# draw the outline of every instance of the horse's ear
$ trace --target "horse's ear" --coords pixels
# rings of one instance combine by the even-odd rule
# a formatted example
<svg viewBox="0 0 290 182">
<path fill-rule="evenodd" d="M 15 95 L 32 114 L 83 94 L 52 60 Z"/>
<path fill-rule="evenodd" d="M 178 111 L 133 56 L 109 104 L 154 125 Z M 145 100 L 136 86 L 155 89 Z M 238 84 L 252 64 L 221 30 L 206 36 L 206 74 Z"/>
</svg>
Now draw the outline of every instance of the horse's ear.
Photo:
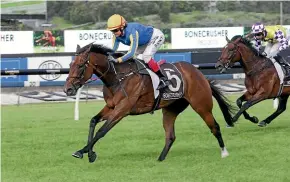
<svg viewBox="0 0 290 182">
<path fill-rule="evenodd" d="M 230 41 L 228 37 L 226 35 L 226 40 L 229 44 Z"/>
<path fill-rule="evenodd" d="M 245 43 L 244 42 L 244 38 L 245 40 L 244 36 L 241 36 L 240 41 L 241 42 Z"/>
<path fill-rule="evenodd" d="M 76 52 L 79 52 L 77 51 L 81 48 L 80 45 L 77 44 Z"/>
<path fill-rule="evenodd" d="M 88 51 L 91 51 L 91 49 L 95 41 L 91 43 L 90 42 L 88 49 Z"/>
</svg>

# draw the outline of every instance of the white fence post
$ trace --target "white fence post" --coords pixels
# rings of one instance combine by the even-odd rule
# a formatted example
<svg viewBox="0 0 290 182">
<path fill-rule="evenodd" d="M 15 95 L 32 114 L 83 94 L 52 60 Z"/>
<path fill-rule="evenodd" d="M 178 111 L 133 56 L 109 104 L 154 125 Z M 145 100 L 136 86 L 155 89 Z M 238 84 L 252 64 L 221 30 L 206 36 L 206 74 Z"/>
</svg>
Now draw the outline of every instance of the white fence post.
<svg viewBox="0 0 290 182">
<path fill-rule="evenodd" d="M 83 86 L 79 88 L 76 95 L 75 105 L 74 116 L 74 120 L 79 120 L 79 101 L 82 89 L 84 86 Z"/>
</svg>

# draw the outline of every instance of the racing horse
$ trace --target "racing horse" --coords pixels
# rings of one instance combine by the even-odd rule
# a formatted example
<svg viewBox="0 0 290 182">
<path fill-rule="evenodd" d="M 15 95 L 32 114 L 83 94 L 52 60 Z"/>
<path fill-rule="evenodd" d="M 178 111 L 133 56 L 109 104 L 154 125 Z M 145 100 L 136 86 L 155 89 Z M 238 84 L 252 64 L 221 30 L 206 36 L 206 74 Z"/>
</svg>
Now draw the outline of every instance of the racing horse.
<svg viewBox="0 0 290 182">
<path fill-rule="evenodd" d="M 87 145 L 71 155 L 77 158 L 83 158 L 83 153 L 88 153 L 89 162 L 94 162 L 97 156 L 93 149 L 96 142 L 103 137 L 123 118 L 128 115 L 138 115 L 148 113 L 152 110 L 155 101 L 154 92 L 150 76 L 141 74 L 136 65 L 136 59 L 132 59 L 122 63 L 114 63 L 108 58 L 112 57 L 120 56 L 120 53 L 113 53 L 112 49 L 106 47 L 101 45 L 91 43 L 81 48 L 78 44 L 75 58 L 70 65 L 70 70 L 64 87 L 64 91 L 68 97 L 75 95 L 78 89 L 95 73 L 103 83 L 103 93 L 106 104 L 102 110 L 90 120 L 88 139 Z M 161 100 L 156 110 L 162 108 L 163 116 L 163 125 L 165 132 L 165 145 L 158 159 L 160 161 L 164 160 L 176 138 L 175 134 L 174 125 L 177 116 L 190 105 L 201 117 L 205 122 L 213 134 L 216 138 L 221 149 L 221 158 L 227 157 L 229 154 L 223 141 L 219 125 L 216 121 L 212 113 L 213 105 L 213 101 L 212 96 L 214 96 L 220 107 L 227 125 L 233 126 L 232 115 L 234 108 L 224 96 L 214 82 L 206 79 L 202 73 L 189 63 L 185 62 L 178 62 L 174 64 L 182 74 L 184 85 L 184 94 L 182 98 L 171 100 Z M 106 121 L 95 134 L 95 125 L 101 121 Z M 170 79 L 174 79 L 175 75 L 171 75 Z"/>
<path fill-rule="evenodd" d="M 279 98 L 279 104 L 277 110 L 272 114 L 268 117 L 259 123 L 258 126 L 264 127 L 286 110 L 287 102 L 288 98 L 290 94 L 290 85 L 287 85 L 287 83 L 280 85 L 280 80 L 277 72 L 271 60 L 266 57 L 254 48 L 249 40 L 240 35 L 236 35 L 230 40 L 226 37 L 228 43 L 222 50 L 221 56 L 219 58 L 216 64 L 216 68 L 220 71 L 223 72 L 227 69 L 233 66 L 235 62 L 239 62 L 243 69 L 245 74 L 245 85 L 247 90 L 241 97 L 237 99 L 236 103 L 240 109 L 233 118 L 233 122 L 237 121 L 241 114 L 243 114 L 244 118 L 254 123 L 260 122 L 256 116 L 251 116 L 245 111 L 250 107 L 266 99 Z M 280 59 L 284 59 L 281 56 Z M 244 100 L 246 102 L 243 104 Z"/>
</svg>

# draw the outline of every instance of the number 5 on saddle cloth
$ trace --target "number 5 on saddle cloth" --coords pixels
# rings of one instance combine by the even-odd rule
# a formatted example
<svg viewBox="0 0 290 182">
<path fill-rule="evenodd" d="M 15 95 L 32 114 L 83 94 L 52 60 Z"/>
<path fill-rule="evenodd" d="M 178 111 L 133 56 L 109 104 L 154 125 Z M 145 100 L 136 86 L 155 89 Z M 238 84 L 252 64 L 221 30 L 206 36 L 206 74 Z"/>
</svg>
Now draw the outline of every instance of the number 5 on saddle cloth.
<svg viewBox="0 0 290 182">
<path fill-rule="evenodd" d="M 158 76 L 150 70 L 147 66 L 142 60 L 136 59 L 135 61 L 139 70 L 143 70 L 138 72 L 141 74 L 150 75 L 151 78 L 154 91 L 155 101 L 153 109 L 151 113 L 152 113 L 157 109 L 161 99 L 165 100 L 169 100 L 178 99 L 182 98 L 184 94 L 184 84 L 182 76 L 180 72 L 176 67 L 175 65 L 170 63 L 166 63 L 160 64 L 160 69 L 164 76 L 166 76 L 170 83 L 168 86 L 160 90 L 157 90 L 158 85 L 160 80 Z"/>
</svg>

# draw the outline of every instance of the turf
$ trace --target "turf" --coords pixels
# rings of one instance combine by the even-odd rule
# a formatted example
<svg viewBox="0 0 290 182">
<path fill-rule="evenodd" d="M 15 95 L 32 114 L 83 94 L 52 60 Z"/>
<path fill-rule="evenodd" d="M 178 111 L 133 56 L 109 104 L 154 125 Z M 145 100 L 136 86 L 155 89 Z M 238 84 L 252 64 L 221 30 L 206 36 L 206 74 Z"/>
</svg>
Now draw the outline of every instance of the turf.
<svg viewBox="0 0 290 182">
<path fill-rule="evenodd" d="M 86 154 L 83 160 L 73 158 L 71 154 L 85 145 L 88 132 L 88 125 L 90 118 L 102 108 L 105 102 L 81 102 L 80 107 L 80 121 L 73 121 L 73 103 L 32 104 L 17 106 L 2 106 L 2 181 L 9 182 L 22 182 L 49 181 L 66 182 L 93 181 L 110 182 L 115 181 L 122 182 L 135 181 L 164 181 L 168 182 L 173 181 L 219 181 L 224 182 L 265 181 L 290 181 L 289 171 L 290 167 L 290 119 L 289 102 L 287 111 L 265 128 L 260 128 L 241 117 L 235 128 L 225 128 L 225 123 L 219 109 L 215 103 L 214 114 L 221 127 L 224 140 L 230 154 L 229 158 L 221 159 L 218 143 L 199 116 L 189 108 L 179 116 L 176 122 L 176 133 L 177 139 L 164 162 L 157 162 L 157 158 L 164 145 L 164 133 L 161 120 L 161 111 L 157 112 L 153 115 L 130 116 L 124 119 L 94 147 L 99 157 L 94 164 L 89 163 Z M 249 111 L 261 120 L 274 111 L 272 105 L 273 101 L 269 100 L 261 103 Z M 231 101 L 238 97 L 230 96 Z"/>
</svg>

